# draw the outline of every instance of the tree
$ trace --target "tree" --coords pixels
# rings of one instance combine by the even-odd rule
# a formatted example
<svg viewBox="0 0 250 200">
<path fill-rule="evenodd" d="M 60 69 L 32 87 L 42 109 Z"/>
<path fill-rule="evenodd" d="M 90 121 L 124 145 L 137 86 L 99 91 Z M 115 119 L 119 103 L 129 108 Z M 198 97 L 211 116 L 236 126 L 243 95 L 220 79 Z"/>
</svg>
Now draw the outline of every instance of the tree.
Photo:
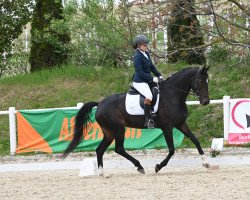
<svg viewBox="0 0 250 200">
<path fill-rule="evenodd" d="M 241 61 L 245 61 L 249 57 L 250 43 L 250 7 L 248 0 L 230 0 L 220 1 L 206 0 L 202 1 L 186 0 L 180 0 L 176 1 L 170 0 L 153 0 L 147 1 L 135 0 L 129 4 L 134 8 L 131 13 L 134 17 L 134 23 L 139 31 L 151 37 L 152 45 L 149 46 L 152 53 L 159 61 L 163 58 L 172 61 L 178 61 L 185 60 L 192 64 L 194 60 L 186 60 L 190 58 L 197 58 L 201 55 L 200 59 L 204 60 L 204 54 L 208 62 L 212 61 L 210 53 L 218 55 L 216 60 L 224 61 L 236 58 Z M 142 23 L 146 22 L 147 30 L 141 30 Z M 171 26 L 175 30 L 171 32 Z"/>
<path fill-rule="evenodd" d="M 244 56 L 248 51 L 249 42 L 249 26 L 246 27 L 249 9 L 241 2 L 239 7 L 235 0 L 221 1 L 214 1 L 206 0 L 204 1 L 182 0 L 175 1 L 171 0 L 160 0 L 140 1 L 120 0 L 117 6 L 113 0 L 87 0 L 80 6 L 78 1 L 72 0 L 66 2 L 66 18 L 69 25 L 68 29 L 71 31 L 72 45 L 71 57 L 76 64 L 92 66 L 99 65 L 114 65 L 125 66 L 125 62 L 132 58 L 133 51 L 131 44 L 135 35 L 140 34 L 145 34 L 152 41 L 149 46 L 155 62 L 167 62 L 161 58 L 175 62 L 184 60 L 190 63 L 205 64 L 205 56 L 211 56 L 207 52 L 219 53 L 217 57 L 221 57 L 220 60 L 225 60 L 223 56 L 232 56 L 229 58 L 237 57 L 239 53 Z M 225 11 L 230 13 L 230 17 L 225 17 Z M 230 47 L 237 45 L 237 48 Z M 170 31 L 172 26 L 174 31 Z M 212 60 L 208 58 L 208 63 Z M 231 31 L 228 33 L 229 27 Z M 230 49 L 230 53 L 226 52 Z M 246 2 L 248 0 L 241 0 Z"/>
<path fill-rule="evenodd" d="M 118 9 L 115 5 L 113 0 L 86 0 L 84 5 L 81 8 L 75 1 L 67 2 L 65 9 L 65 13 L 67 13 L 67 21 L 69 21 L 69 29 L 71 30 L 72 46 L 72 62 L 78 65 L 85 66 L 125 66 L 127 61 L 132 57 L 132 42 L 133 36 L 131 36 L 131 27 L 127 23 L 128 20 L 126 14 L 127 12 L 121 4 Z"/>
<path fill-rule="evenodd" d="M 23 29 L 24 26 L 29 22 L 31 14 L 32 14 L 32 5 L 33 7 L 32 1 L 28 0 L 20 0 L 16 1 L 2 0 L 0 3 L 0 36 L 1 34 L 0 41 L 0 71 L 3 72 L 5 68 L 5 64 L 3 58 L 3 53 L 5 53 L 6 58 L 11 57 L 11 53 L 10 53 L 13 41 L 22 33 Z M 2 72 L 1 74 L 0 72 L 0 78 L 1 76 Z"/>
<path fill-rule="evenodd" d="M 36 0 L 31 27 L 31 48 L 29 61 L 31 66 L 31 72 L 45 68 L 51 68 L 56 66 L 67 62 L 68 56 L 68 52 L 67 45 L 70 41 L 70 36 L 68 32 L 64 29 L 56 29 L 54 25 L 56 25 L 58 21 L 64 21 L 63 14 L 63 8 L 61 0 Z"/>
<path fill-rule="evenodd" d="M 199 22 L 196 15 L 194 5 L 194 0 L 178 0 L 176 4 L 175 4 L 173 8 L 171 17 L 168 22 L 168 52 L 176 51 L 168 57 L 171 62 L 176 62 L 180 60 L 184 60 L 190 64 L 204 64 L 205 62 L 204 49 L 202 48 L 197 49 L 196 47 L 204 45 L 203 35 L 201 31 Z"/>
<path fill-rule="evenodd" d="M 208 7 L 207 12 L 212 18 L 218 37 L 224 42 L 230 45 L 237 47 L 241 47 L 246 49 L 250 49 L 250 4 L 246 0 L 244 5 L 244 0 L 229 0 L 222 3 L 224 4 L 219 4 L 210 0 L 208 0 L 207 7 Z M 218 11 L 223 10 L 222 13 Z M 223 12 L 225 10 L 228 12 Z"/>
</svg>

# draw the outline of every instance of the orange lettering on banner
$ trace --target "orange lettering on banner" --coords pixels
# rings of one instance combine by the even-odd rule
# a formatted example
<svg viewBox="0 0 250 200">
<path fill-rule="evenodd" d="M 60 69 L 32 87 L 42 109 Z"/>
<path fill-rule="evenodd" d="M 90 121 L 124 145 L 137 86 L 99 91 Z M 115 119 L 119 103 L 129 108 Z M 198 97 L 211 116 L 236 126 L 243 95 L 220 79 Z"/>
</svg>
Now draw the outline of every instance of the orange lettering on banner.
<svg viewBox="0 0 250 200">
<path fill-rule="evenodd" d="M 70 134 L 68 138 L 68 140 L 72 140 L 73 138 L 75 123 L 75 117 L 72 117 L 70 120 Z"/>
<path fill-rule="evenodd" d="M 97 133 L 98 135 L 98 133 L 101 129 L 97 122 L 94 122 L 93 127 L 93 132 L 92 139 L 98 138 Z"/>
<path fill-rule="evenodd" d="M 125 134 L 125 138 L 135 138 L 135 134 L 136 134 L 136 138 L 140 138 L 142 134 L 141 131 L 141 129 L 137 129 L 137 132 L 135 128 L 127 128 Z"/>
<path fill-rule="evenodd" d="M 96 122 L 92 124 L 92 130 L 93 128 L 92 135 L 92 139 L 94 140 L 96 138 L 98 130 L 98 127 L 96 126 Z"/>
<path fill-rule="evenodd" d="M 92 123 L 87 123 L 84 129 L 83 130 L 83 135 L 85 140 L 89 140 L 91 136 L 91 135 L 88 134 L 90 131 L 92 127 Z"/>
<path fill-rule="evenodd" d="M 140 138 L 142 134 L 141 129 L 137 129 L 137 134 L 136 138 Z"/>
<path fill-rule="evenodd" d="M 131 131 L 131 138 L 134 138 L 135 132 L 135 128 L 132 128 Z"/>
<path fill-rule="evenodd" d="M 57 140 L 62 141 L 67 140 L 68 136 L 69 138 L 68 122 L 68 118 L 64 118 L 63 121 L 59 137 L 59 139 Z"/>
<path fill-rule="evenodd" d="M 73 138 L 74 131 L 75 125 L 74 123 L 75 117 L 70 118 L 70 122 L 68 118 L 64 118 L 63 121 L 58 141 L 71 141 Z M 88 122 L 83 130 L 83 134 L 84 140 L 90 140 L 101 139 L 103 138 L 103 134 L 102 130 L 97 122 L 92 123 L 90 121 L 89 124 Z M 141 134 L 141 129 L 130 128 L 126 128 L 125 137 L 126 138 L 136 138 L 136 139 L 141 137 L 142 133 Z M 70 124 L 70 131 L 69 128 L 69 122 Z"/>
<path fill-rule="evenodd" d="M 129 128 L 127 128 L 125 134 L 125 138 L 129 138 L 131 134 L 131 129 Z"/>
<path fill-rule="evenodd" d="M 57 140 L 62 141 L 71 141 L 73 139 L 74 129 L 74 121 L 75 117 L 72 117 L 70 120 L 70 131 L 69 128 L 69 123 L 68 125 L 69 120 L 68 118 L 64 118 L 63 121 L 61 128 L 61 131 L 60 132 L 59 139 Z"/>
<path fill-rule="evenodd" d="M 97 122 L 95 122 L 96 124 L 97 127 L 98 125 L 98 139 L 102 139 L 103 138 L 103 134 L 102 130 Z"/>
<path fill-rule="evenodd" d="M 87 124 L 87 125 L 83 131 L 84 138 L 85 140 L 89 140 L 91 138 L 93 140 L 97 138 L 98 139 L 99 139 L 103 138 L 103 134 L 101 129 L 98 123 L 97 122 L 91 123 L 92 122 L 88 123 Z"/>
</svg>

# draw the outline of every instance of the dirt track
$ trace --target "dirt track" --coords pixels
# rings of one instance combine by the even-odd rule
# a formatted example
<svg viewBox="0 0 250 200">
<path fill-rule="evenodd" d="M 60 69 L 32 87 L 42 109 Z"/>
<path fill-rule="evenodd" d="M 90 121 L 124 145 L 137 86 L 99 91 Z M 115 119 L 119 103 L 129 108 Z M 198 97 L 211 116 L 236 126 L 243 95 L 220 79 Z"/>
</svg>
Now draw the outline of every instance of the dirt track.
<svg viewBox="0 0 250 200">
<path fill-rule="evenodd" d="M 78 177 L 79 171 L 75 170 L 44 172 L 0 173 L 0 200 L 21 199 L 72 199 L 127 199 L 173 199 L 177 200 L 182 199 L 207 199 L 222 199 L 233 200 L 238 199 L 247 200 L 250 196 L 250 166 L 225 167 L 225 166 L 215 171 L 205 169 L 201 167 L 191 168 L 167 168 L 162 170 L 159 174 L 155 174 L 152 169 L 147 169 L 145 175 L 137 173 L 136 170 L 114 170 L 106 172 L 106 176 L 100 177 Z"/>
<path fill-rule="evenodd" d="M 192 200 L 196 199 L 203 200 L 233 200 L 237 199 L 244 200 L 248 200 L 250 196 L 250 163 L 246 165 L 221 165 L 219 170 L 207 170 L 201 166 L 185 167 L 168 166 L 164 168 L 156 175 L 153 168 L 145 168 L 146 174 L 140 174 L 134 169 L 110 169 L 105 171 L 105 176 L 79 177 L 79 170 L 50 171 L 28 172 L 14 172 L 0 173 L 0 200 L 33 200 L 83 199 L 92 200 L 99 199 L 103 200 L 110 199 L 139 199 L 148 200 L 157 199 Z M 59 161 L 56 156 L 38 155 L 27 157 L 4 157 L 0 158 L 0 164 L 16 163 Z M 166 155 L 165 151 L 150 151 L 145 153 L 137 152 L 132 153 L 137 156 L 141 159 L 143 158 L 152 159 L 158 157 L 162 157 Z M 226 152 L 222 156 L 235 156 L 241 159 L 245 156 L 249 156 L 249 149 L 245 152 L 234 149 Z M 190 158 L 191 155 L 196 157 L 198 153 L 194 150 L 185 152 L 177 152 L 176 157 L 183 159 Z M 82 160 L 84 154 L 73 154 L 67 159 L 72 161 L 77 160 Z M 104 162 L 116 158 L 124 159 L 112 153 L 105 155 Z"/>
</svg>

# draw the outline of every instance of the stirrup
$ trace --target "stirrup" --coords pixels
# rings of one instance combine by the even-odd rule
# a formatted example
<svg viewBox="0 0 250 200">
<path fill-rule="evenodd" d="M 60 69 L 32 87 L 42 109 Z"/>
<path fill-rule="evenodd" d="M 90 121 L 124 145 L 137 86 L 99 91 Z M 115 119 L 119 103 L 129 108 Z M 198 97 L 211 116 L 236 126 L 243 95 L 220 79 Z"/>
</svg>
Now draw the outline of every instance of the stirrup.
<svg viewBox="0 0 250 200">
<path fill-rule="evenodd" d="M 153 119 L 149 119 L 147 123 L 147 125 L 148 129 L 152 129 L 155 128 L 154 120 Z"/>
</svg>

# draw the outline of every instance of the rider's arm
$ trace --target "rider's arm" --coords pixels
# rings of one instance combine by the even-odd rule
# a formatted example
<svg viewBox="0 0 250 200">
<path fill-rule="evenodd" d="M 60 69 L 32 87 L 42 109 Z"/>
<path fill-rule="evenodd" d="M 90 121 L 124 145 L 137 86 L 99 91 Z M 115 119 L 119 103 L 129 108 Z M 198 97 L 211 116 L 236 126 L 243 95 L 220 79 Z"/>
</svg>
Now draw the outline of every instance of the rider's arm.
<svg viewBox="0 0 250 200">
<path fill-rule="evenodd" d="M 148 52 L 147 53 L 147 54 L 152 64 L 151 64 L 150 68 L 152 72 L 153 72 L 155 76 L 159 77 L 162 76 L 161 74 L 156 68 L 152 62 L 152 61 Z"/>
</svg>

